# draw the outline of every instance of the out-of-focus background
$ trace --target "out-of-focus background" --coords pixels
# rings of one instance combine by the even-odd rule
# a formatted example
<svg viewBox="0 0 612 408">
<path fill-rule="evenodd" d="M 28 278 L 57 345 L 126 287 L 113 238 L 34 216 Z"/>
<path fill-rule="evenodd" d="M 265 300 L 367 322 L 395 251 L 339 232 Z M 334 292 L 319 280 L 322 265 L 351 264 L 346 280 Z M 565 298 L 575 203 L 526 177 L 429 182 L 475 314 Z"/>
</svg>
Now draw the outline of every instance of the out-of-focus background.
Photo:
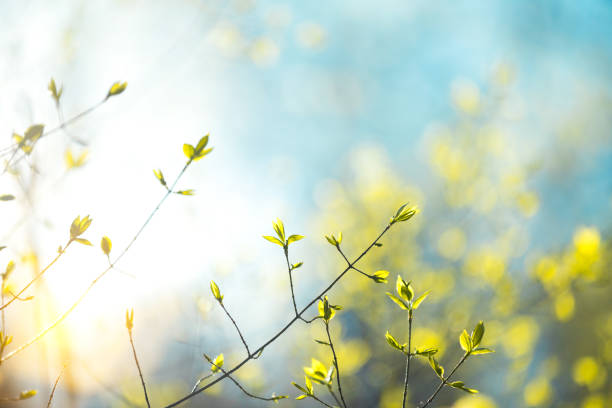
<svg viewBox="0 0 612 408">
<path fill-rule="evenodd" d="M 404 362 L 385 342 L 386 329 L 402 340 L 407 334 L 405 315 L 384 296 L 399 274 L 412 281 L 417 293 L 433 290 L 415 315 L 414 345 L 439 347 L 440 362 L 449 369 L 461 355 L 457 335 L 482 319 L 487 327 L 483 343 L 498 352 L 469 360 L 456 377 L 482 392 L 473 396 L 451 388 L 442 392 L 435 405 L 459 408 L 530 407 L 612 407 L 612 304 L 610 286 L 612 203 L 612 5 L 607 1 L 407 1 L 293 2 L 244 0 L 216 1 L 29 1 L 0 4 L 0 148 L 12 146 L 12 136 L 39 122 L 52 129 L 60 120 L 46 86 L 52 76 L 64 88 L 60 108 L 67 119 L 102 100 L 115 80 L 129 81 L 127 88 L 75 124 L 40 140 L 32 153 L 0 177 L 0 194 L 14 194 L 15 200 L 0 203 L 1 264 L 16 263 L 6 289 L 16 291 L 55 256 L 75 216 L 90 214 L 94 221 L 85 235 L 95 247 L 75 245 L 26 294 L 35 298 L 6 307 L 4 330 L 14 338 L 5 355 L 54 321 L 107 265 L 98 245 L 101 235 L 109 235 L 116 253 L 126 246 L 165 192 L 151 171 L 160 168 L 172 181 L 186 161 L 180 147 L 209 132 L 213 153 L 191 166 L 177 187 L 195 189 L 195 196 L 171 196 L 115 270 L 103 278 L 67 320 L 34 345 L 0 366 L 0 397 L 11 397 L 26 389 L 38 389 L 36 398 L 0 406 L 44 407 L 55 378 L 67 363 L 53 403 L 58 407 L 108 407 L 145 405 L 124 322 L 125 309 L 135 308 L 134 339 L 154 407 L 163 406 L 185 395 L 209 368 L 201 354 L 224 354 L 228 368 L 243 359 L 243 348 L 230 323 L 210 294 L 209 281 L 214 278 L 252 348 L 258 347 L 291 318 L 292 309 L 282 249 L 260 238 L 272 234 L 271 221 L 280 216 L 289 232 L 307 236 L 291 246 L 290 260 L 305 262 L 295 273 L 297 303 L 303 306 L 342 270 L 343 262 L 322 236 L 342 230 L 344 251 L 354 258 L 376 235 L 405 200 L 420 206 L 421 214 L 392 230 L 360 265 L 366 271 L 390 270 L 389 283 L 382 286 L 353 273 L 329 294 L 332 302 L 346 307 L 331 321 L 346 394 L 352 407 L 399 407 L 401 398 Z M 328 364 L 330 351 L 312 340 L 325 336 L 321 323 L 299 324 L 236 374 L 246 388 L 260 395 L 287 394 L 282 406 L 317 406 L 312 400 L 297 401 L 290 380 L 301 381 L 312 356 Z M 258 407 L 270 404 L 248 399 L 227 380 L 183 406 Z M 432 370 L 420 361 L 413 365 L 409 398 L 412 407 L 425 399 L 438 384 Z"/>
</svg>

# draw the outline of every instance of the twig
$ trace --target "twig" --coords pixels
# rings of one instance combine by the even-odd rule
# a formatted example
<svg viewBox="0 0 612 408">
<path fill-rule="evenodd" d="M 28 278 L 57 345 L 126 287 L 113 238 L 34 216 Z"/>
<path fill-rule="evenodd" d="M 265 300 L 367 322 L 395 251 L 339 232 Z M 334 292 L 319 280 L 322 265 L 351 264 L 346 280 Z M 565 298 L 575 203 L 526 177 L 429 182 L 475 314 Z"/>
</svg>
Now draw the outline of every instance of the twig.
<svg viewBox="0 0 612 408">
<path fill-rule="evenodd" d="M 219 302 L 219 303 L 224 311 L 231 321 L 236 329 L 241 340 L 247 352 L 247 355 L 250 356 L 251 354 L 248 345 L 243 336 L 237 324 L 226 308 L 222 302 Z"/>
<path fill-rule="evenodd" d="M 251 355 L 243 360 L 223 375 L 211 382 L 176 401 L 166 406 L 165 408 L 171 408 L 178 405 L 211 387 L 239 369 L 253 358 L 253 356 L 262 351 L 281 336 L 318 300 L 333 288 L 337 283 L 352 267 L 346 267 L 321 293 L 316 296 L 292 319 L 281 329 Z M 363 258 L 378 241 L 390 228 L 392 224 L 388 224 L 375 240 L 350 264 L 353 265 Z"/>
<path fill-rule="evenodd" d="M 52 389 L 51 392 L 47 405 L 47 408 L 50 408 L 53 400 L 55 391 L 62 375 L 66 367 L 66 364 L 65 364 L 57 377 Z"/>
<path fill-rule="evenodd" d="M 12 303 L 19 298 L 20 295 L 24 292 L 35 282 L 42 277 L 48 269 L 52 267 L 63 254 L 73 241 L 71 238 L 68 242 L 52 261 L 35 276 L 16 294 L 14 294 L 12 298 L 8 301 L 0 306 L 0 310 L 4 309 Z"/>
<path fill-rule="evenodd" d="M 25 343 L 2 358 L 0 360 L 0 364 L 22 351 L 37 341 L 62 322 L 83 300 L 100 279 L 102 279 L 118 262 L 128 251 L 140 235 L 164 202 L 171 193 L 172 192 L 167 192 L 154 209 L 129 243 L 114 261 L 101 273 L 96 277 L 73 304 L 48 327 L 44 329 Z M 192 161 L 190 160 L 185 165 L 177 177 L 172 185 L 173 189 Z"/>
<path fill-rule="evenodd" d="M 288 247 L 285 245 L 283 248 L 286 261 L 287 265 L 290 283 L 290 285 L 292 300 L 295 313 L 296 316 L 298 316 L 298 311 L 297 307 L 294 293 L 294 289 L 292 277 L 292 268 L 289 260 L 288 253 Z"/>
<path fill-rule="evenodd" d="M 336 371 L 337 377 L 337 381 L 338 389 L 342 403 L 343 408 L 348 408 L 344 398 L 341 385 L 340 371 L 339 368 L 337 356 L 334 348 L 329 329 L 329 324 L 326 320 L 325 327 L 329 343 L 332 353 L 333 357 L 333 361 Z"/>
<path fill-rule="evenodd" d="M 244 394 L 252 398 L 264 401 L 275 401 L 279 398 L 275 397 L 261 397 L 253 394 L 249 392 L 234 378 L 225 370 L 220 366 L 214 363 L 212 359 L 205 355 L 205 358 L 215 367 L 231 380 Z"/>
<path fill-rule="evenodd" d="M 142 372 L 136 352 L 135 346 L 133 341 L 133 337 L 131 328 L 128 328 L 129 338 L 133 354 L 134 359 L 137 367 L 143 390 L 147 406 L 149 408 L 151 407 L 149 400 L 145 382 L 143 376 Z"/>
<path fill-rule="evenodd" d="M 409 322 L 408 327 L 409 325 L 408 348 L 408 353 L 406 357 L 406 366 L 404 386 L 402 407 L 405 408 L 406 406 L 407 391 L 408 387 L 409 379 L 410 363 L 412 355 L 411 350 L 411 345 L 412 323 L 413 314 L 412 316 L 412 310 L 409 310 L 408 315 L 409 313 Z"/>
<path fill-rule="evenodd" d="M 466 352 L 457 364 L 446 378 L 443 378 L 441 382 L 434 392 L 427 400 L 421 408 L 424 408 L 428 406 L 434 399 L 443 387 L 450 379 L 451 377 L 455 372 L 463 363 L 465 361 L 469 354 L 467 353 Z"/>
</svg>

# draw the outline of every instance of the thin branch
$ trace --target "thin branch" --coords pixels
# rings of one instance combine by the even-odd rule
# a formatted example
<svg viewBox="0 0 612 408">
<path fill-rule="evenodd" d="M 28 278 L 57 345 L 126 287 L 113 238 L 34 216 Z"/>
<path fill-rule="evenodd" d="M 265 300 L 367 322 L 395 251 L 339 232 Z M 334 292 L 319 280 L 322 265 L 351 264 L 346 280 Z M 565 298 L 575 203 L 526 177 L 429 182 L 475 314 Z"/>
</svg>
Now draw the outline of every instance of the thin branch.
<svg viewBox="0 0 612 408">
<path fill-rule="evenodd" d="M 329 392 L 339 406 L 342 406 L 342 404 L 338 397 L 337 396 L 334 392 L 332 388 L 331 384 L 327 384 L 327 387 Z"/>
<path fill-rule="evenodd" d="M 337 245 L 336 247 L 339 252 L 344 259 L 350 267 L 350 268 L 367 277 L 371 279 L 375 278 L 372 275 L 368 274 L 357 268 L 353 266 L 343 252 L 340 247 L 340 245 Z"/>
<path fill-rule="evenodd" d="M 105 97 L 105 99 L 101 101 L 89 108 L 79 113 L 66 121 L 62 123 L 58 126 L 49 130 L 41 135 L 32 146 L 32 150 L 37 142 L 44 137 L 54 133 L 77 121 L 93 111 L 99 107 L 109 99 Z M 13 150 L 12 154 L 9 159 L 6 163 L 4 169 L 0 175 L 4 175 L 11 165 L 15 157 L 19 151 L 20 143 L 16 143 L 5 149 Z M 22 158 L 26 156 L 25 153 Z"/>
<path fill-rule="evenodd" d="M 197 381 L 192 389 L 192 392 L 196 390 L 200 383 L 213 376 L 215 374 L 211 373 L 201 378 Z"/>
<path fill-rule="evenodd" d="M 55 391 L 62 375 L 66 367 L 66 365 L 64 365 L 57 378 L 56 379 L 56 380 L 51 391 L 49 399 L 47 404 L 47 408 L 50 408 L 53 400 Z"/>
<path fill-rule="evenodd" d="M 14 294 L 12 298 L 8 301 L 0 306 L 0 310 L 4 309 L 16 300 L 20 298 L 18 297 L 25 292 L 30 286 L 44 275 L 46 271 L 50 269 L 58 260 L 64 253 L 73 241 L 71 238 L 68 242 L 52 261 L 35 276 L 16 294 Z"/>
<path fill-rule="evenodd" d="M 469 354 L 465 353 L 463 356 L 447 377 L 442 379 L 441 383 L 439 385 L 430 397 L 429 397 L 421 408 L 425 408 L 426 407 L 432 402 L 443 387 L 450 379 L 451 377 L 455 372 L 463 363 L 465 361 Z"/>
<path fill-rule="evenodd" d="M 107 268 L 96 277 L 73 304 L 48 327 L 44 329 L 25 343 L 5 356 L 0 359 L 0 364 L 19 353 L 37 341 L 61 323 L 83 300 L 100 279 L 102 279 L 119 261 L 128 251 L 141 234 L 145 228 L 150 222 L 153 217 L 170 194 L 170 192 L 166 192 L 166 193 L 154 209 L 129 243 L 124 249 Z M 185 165 L 177 177 L 172 185 L 173 189 L 192 161 L 190 160 Z"/>
<path fill-rule="evenodd" d="M 279 399 L 278 397 L 261 397 L 253 394 L 249 392 L 234 378 L 225 370 L 220 366 L 214 363 L 212 359 L 205 355 L 205 358 L 215 367 L 220 371 L 236 385 L 243 393 L 249 397 L 260 400 L 265 401 L 275 401 Z"/>
<path fill-rule="evenodd" d="M 151 406 L 149 400 L 145 382 L 143 376 L 142 372 L 136 352 L 135 346 L 133 341 L 132 330 L 128 328 L 129 338 L 133 355 L 138 371 L 147 405 L 148 408 L 152 407 Z"/>
<path fill-rule="evenodd" d="M 241 340 L 247 352 L 247 355 L 250 356 L 251 354 L 248 345 L 239 328 L 237 324 L 226 308 L 222 302 L 219 302 L 219 303 L 226 314 L 229 318 L 236 329 Z"/>
<path fill-rule="evenodd" d="M 343 408 L 348 408 L 344 398 L 341 385 L 341 378 L 340 373 L 337 356 L 334 348 L 329 329 L 329 323 L 325 321 L 325 327 L 333 357 L 333 361 L 336 371 L 337 377 L 337 381 L 338 389 L 342 403 Z"/>
<path fill-rule="evenodd" d="M 409 325 L 408 348 L 408 353 L 406 357 L 406 366 L 404 386 L 402 407 L 405 408 L 406 406 L 407 391 L 408 387 L 409 379 L 410 363 L 412 355 L 411 348 L 412 324 L 412 310 L 409 310 L 409 319 L 408 327 Z"/>
<path fill-rule="evenodd" d="M 283 248 L 286 261 L 288 270 L 291 291 L 292 301 L 296 317 L 298 315 L 298 311 L 297 307 L 294 293 L 294 289 L 292 277 L 292 268 L 289 260 L 288 253 L 288 248 L 289 247 L 285 246 Z"/>
<path fill-rule="evenodd" d="M 261 346 L 250 356 L 246 358 L 224 374 L 213 381 L 168 405 L 164 408 L 172 408 L 188 400 L 196 395 L 213 386 L 234 372 L 238 370 L 260 352 L 261 352 L 286 332 L 295 322 L 299 320 L 306 311 L 318 300 L 333 288 L 342 277 L 344 277 L 351 267 L 346 267 L 330 284 L 317 295 L 291 320 L 281 329 L 266 342 Z M 353 265 L 363 258 L 370 250 L 382 237 L 391 228 L 391 224 L 388 224 L 374 241 L 350 264 Z"/>
</svg>

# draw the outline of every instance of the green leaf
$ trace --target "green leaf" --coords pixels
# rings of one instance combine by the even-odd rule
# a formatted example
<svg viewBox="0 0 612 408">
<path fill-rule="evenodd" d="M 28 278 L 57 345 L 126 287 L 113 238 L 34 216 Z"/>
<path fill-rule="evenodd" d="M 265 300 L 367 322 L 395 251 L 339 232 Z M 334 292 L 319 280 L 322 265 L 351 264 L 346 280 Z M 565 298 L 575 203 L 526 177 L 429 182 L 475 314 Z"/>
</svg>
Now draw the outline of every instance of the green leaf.
<svg viewBox="0 0 612 408">
<path fill-rule="evenodd" d="M 109 237 L 103 236 L 101 240 L 101 248 L 104 254 L 108 256 L 109 255 L 112 248 L 112 243 Z"/>
<path fill-rule="evenodd" d="M 291 267 L 292 270 L 300 268 L 303 264 L 303 262 L 300 262 L 293 264 Z"/>
<path fill-rule="evenodd" d="M 405 301 L 410 302 L 412 299 L 414 295 L 414 291 L 411 286 L 409 282 L 404 281 L 402 277 L 399 274 L 396 283 L 396 290 L 400 297 L 404 299 Z"/>
<path fill-rule="evenodd" d="M 376 272 L 372 275 L 372 279 L 377 283 L 387 283 L 387 278 L 389 274 L 389 271 L 385 270 L 380 270 Z"/>
<path fill-rule="evenodd" d="M 15 196 L 14 196 L 10 194 L 3 194 L 5 195 L 0 195 L 0 201 L 10 201 L 15 199 Z"/>
<path fill-rule="evenodd" d="M 20 394 L 19 399 L 22 400 L 28 399 L 33 397 L 37 394 L 37 390 L 28 390 L 26 391 L 22 391 Z"/>
<path fill-rule="evenodd" d="M 327 342 L 322 340 L 314 339 L 314 341 L 318 343 L 324 345 L 329 346 L 331 345 Z"/>
<path fill-rule="evenodd" d="M 125 90 L 127 86 L 127 82 L 122 82 L 124 83 L 119 82 L 115 82 L 110 88 L 106 97 L 106 99 L 107 99 L 112 96 L 117 95 L 121 93 Z"/>
<path fill-rule="evenodd" d="M 0 246 L 0 251 L 1 251 L 6 248 L 8 247 L 6 246 Z"/>
<path fill-rule="evenodd" d="M 282 399 L 286 399 L 289 398 L 289 397 L 285 395 L 281 395 L 277 396 L 274 394 L 272 394 L 271 398 L 274 403 L 278 404 L 278 400 Z"/>
<path fill-rule="evenodd" d="M 188 190 L 180 190 L 176 191 L 176 194 L 188 196 L 192 196 L 195 194 L 195 190 L 191 189 L 186 189 Z"/>
<path fill-rule="evenodd" d="M 431 291 L 429 290 L 425 292 L 414 301 L 412 307 L 414 310 L 418 309 L 419 306 L 424 299 L 428 296 Z"/>
<path fill-rule="evenodd" d="M 224 296 L 221 293 L 219 288 L 215 282 L 211 280 L 210 285 L 211 291 L 216 300 L 220 303 L 222 303 L 223 299 Z"/>
<path fill-rule="evenodd" d="M 429 355 L 429 362 L 431 366 L 434 370 L 437 375 L 442 379 L 444 379 L 444 370 L 443 366 L 440 365 L 433 355 Z"/>
<path fill-rule="evenodd" d="M 291 382 L 291 384 L 301 391 L 305 393 L 309 393 L 308 392 L 305 388 L 298 384 L 294 382 Z M 306 396 L 301 396 L 302 398 Z M 295 398 L 298 399 L 302 399 L 300 398 Z"/>
<path fill-rule="evenodd" d="M 167 187 L 167 184 L 164 178 L 162 171 L 159 169 L 154 169 L 153 171 L 156 177 L 162 185 L 162 186 Z"/>
<path fill-rule="evenodd" d="M 50 91 L 53 98 L 55 100 L 56 104 L 59 104 L 59 101 L 61 97 L 63 91 L 63 87 L 60 87 L 58 91 L 55 81 L 52 77 L 48 85 L 48 90 Z"/>
<path fill-rule="evenodd" d="M 405 344 L 404 346 L 400 345 L 398 341 L 387 331 L 385 335 L 386 340 L 389 345 L 394 348 L 400 351 L 404 351 Z"/>
<path fill-rule="evenodd" d="M 373 244 L 377 247 L 382 247 L 383 245 L 384 244 L 380 243 L 377 242 Z"/>
<path fill-rule="evenodd" d="M 461 347 L 464 351 L 469 352 L 472 350 L 472 341 L 470 337 L 470 336 L 465 329 L 464 329 L 460 336 L 459 340 Z"/>
<path fill-rule="evenodd" d="M 183 147 L 183 151 L 186 157 L 191 160 L 192 158 L 193 160 L 194 152 L 194 148 L 192 145 L 188 144 L 184 144 Z"/>
<path fill-rule="evenodd" d="M 446 383 L 452 387 L 459 388 L 463 388 L 464 386 L 464 382 L 462 381 L 453 381 L 455 382 Z"/>
<path fill-rule="evenodd" d="M 471 353 L 473 355 L 479 355 L 492 353 L 496 352 L 494 350 L 487 348 L 475 348 L 477 349 L 473 349 Z"/>
<path fill-rule="evenodd" d="M 279 239 L 284 243 L 286 239 L 285 238 L 285 231 L 283 222 L 279 219 L 278 219 L 274 222 L 273 223 L 273 227 Z"/>
<path fill-rule="evenodd" d="M 397 297 L 389 292 L 386 292 L 386 295 L 393 301 L 401 307 L 402 309 L 407 310 L 409 309 L 408 305 L 406 304 L 404 300 Z"/>
<path fill-rule="evenodd" d="M 404 204 L 398 209 L 393 217 L 391 217 L 390 224 L 392 225 L 398 222 L 402 222 L 407 220 L 411 218 L 418 212 L 418 208 L 414 206 L 412 207 L 408 207 L 408 203 Z"/>
<path fill-rule="evenodd" d="M 329 303 L 328 298 L 329 297 L 325 296 L 323 301 L 319 301 L 318 304 L 319 315 L 327 324 L 333 318 L 335 314 L 335 309 L 338 307 L 331 307 Z"/>
<path fill-rule="evenodd" d="M 25 139 L 30 141 L 33 143 L 35 142 L 42 136 L 44 128 L 44 125 L 40 124 L 36 124 L 31 126 L 25 131 L 24 136 Z"/>
<path fill-rule="evenodd" d="M 193 161 L 197 161 L 209 154 L 213 149 L 214 148 L 204 149 L 201 153 L 197 154 L 194 154 L 193 159 Z"/>
<path fill-rule="evenodd" d="M 305 384 L 309 395 L 314 395 L 314 389 L 311 381 L 306 375 L 305 378 Z"/>
<path fill-rule="evenodd" d="M 309 395 L 301 395 L 297 397 L 296 396 L 296 400 L 300 400 L 305 398 Z"/>
<path fill-rule="evenodd" d="M 479 322 L 475 327 L 471 335 L 473 347 L 477 347 L 480 343 L 483 337 L 485 329 L 483 321 L 479 321 Z"/>
<path fill-rule="evenodd" d="M 220 370 L 222 367 L 224 363 L 224 357 L 223 353 L 221 353 L 212 361 L 211 366 L 211 371 L 214 373 Z"/>
<path fill-rule="evenodd" d="M 209 138 L 209 134 L 207 134 L 201 138 L 198 142 L 195 148 L 195 154 L 197 155 L 201 154 L 208 143 Z"/>
<path fill-rule="evenodd" d="M 304 238 L 304 236 L 300 235 L 290 235 L 287 240 L 288 244 L 292 244 L 290 243 L 298 241 Z"/>
<path fill-rule="evenodd" d="M 93 246 L 92 244 L 89 240 L 82 238 L 75 238 L 74 240 L 77 242 L 81 243 L 81 244 L 89 246 Z"/>
<path fill-rule="evenodd" d="M 284 246 L 283 242 L 282 242 L 277 238 L 270 236 L 263 236 L 263 238 L 271 242 L 280 245 L 281 247 L 285 247 Z"/>
<path fill-rule="evenodd" d="M 418 348 L 415 350 L 415 354 L 418 355 L 422 356 L 427 357 L 435 355 L 438 351 L 438 349 L 433 347 L 427 347 L 429 348 L 424 348 L 422 349 Z"/>
</svg>

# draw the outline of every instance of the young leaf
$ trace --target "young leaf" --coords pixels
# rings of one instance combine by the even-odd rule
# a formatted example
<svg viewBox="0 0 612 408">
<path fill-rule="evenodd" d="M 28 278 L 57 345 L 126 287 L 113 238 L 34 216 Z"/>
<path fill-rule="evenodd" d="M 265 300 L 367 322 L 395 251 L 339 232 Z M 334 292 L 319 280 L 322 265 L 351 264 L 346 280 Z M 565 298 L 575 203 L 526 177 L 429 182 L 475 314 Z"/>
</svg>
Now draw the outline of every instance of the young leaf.
<svg viewBox="0 0 612 408">
<path fill-rule="evenodd" d="M 126 310 L 126 328 L 130 331 L 132 330 L 133 326 L 134 314 L 134 310 L 132 309 L 130 310 Z"/>
<path fill-rule="evenodd" d="M 300 268 L 303 264 L 303 262 L 300 262 L 293 264 L 291 267 L 292 270 Z"/>
<path fill-rule="evenodd" d="M 314 339 L 315 342 L 323 345 L 330 346 L 330 343 L 327 342 L 322 340 Z"/>
<path fill-rule="evenodd" d="M 0 201 L 10 201 L 15 199 L 15 196 L 14 196 L 10 194 L 3 194 L 5 195 L 0 195 Z"/>
<path fill-rule="evenodd" d="M 101 248 L 105 255 L 109 255 L 112 248 L 112 243 L 109 237 L 103 236 L 101 240 Z"/>
<path fill-rule="evenodd" d="M 284 247 L 283 241 L 282 243 L 278 238 L 270 236 L 263 236 L 263 238 L 282 247 Z"/>
<path fill-rule="evenodd" d="M 77 242 L 81 243 L 81 244 L 89 246 L 93 246 L 92 244 L 89 240 L 82 238 L 75 238 L 74 240 Z"/>
<path fill-rule="evenodd" d="M 180 190 L 176 191 L 176 194 L 189 196 L 193 196 L 195 194 L 195 190 L 191 189 L 186 189 L 188 190 Z"/>
<path fill-rule="evenodd" d="M 425 292 L 414 301 L 413 304 L 412 308 L 416 310 L 424 299 L 428 296 L 431 291 L 429 290 Z"/>
<path fill-rule="evenodd" d="M 156 177 L 162 185 L 162 186 L 167 187 L 167 183 L 161 170 L 162 169 L 154 169 L 153 171 Z"/>
<path fill-rule="evenodd" d="M 472 341 L 469 334 L 464 329 L 460 336 L 459 341 L 462 349 L 467 352 L 469 353 L 472 349 Z"/>
<path fill-rule="evenodd" d="M 311 381 L 306 375 L 305 378 L 305 384 L 309 395 L 314 395 L 314 389 Z"/>
<path fill-rule="evenodd" d="M 125 90 L 127 86 L 127 82 L 122 82 L 124 83 L 118 82 L 114 82 L 116 83 L 113 83 L 109 90 L 107 95 L 106 98 L 107 99 L 112 96 L 120 94 Z"/>
<path fill-rule="evenodd" d="M 214 359 L 211 364 L 211 370 L 214 374 L 215 373 L 221 369 L 224 363 L 224 357 L 223 353 L 222 353 L 217 356 Z"/>
<path fill-rule="evenodd" d="M 386 292 L 386 295 L 393 301 L 401 307 L 402 309 L 407 310 L 409 309 L 409 307 L 404 300 L 397 297 L 389 292 Z"/>
<path fill-rule="evenodd" d="M 479 322 L 475 327 L 471 335 L 473 347 L 477 347 L 480 343 L 483 337 L 485 329 L 483 321 L 479 321 Z"/>
<path fill-rule="evenodd" d="M 26 390 L 28 391 L 23 391 L 20 393 L 19 400 L 23 400 L 28 399 L 33 397 L 37 394 L 37 390 Z"/>
<path fill-rule="evenodd" d="M 304 238 L 304 236 L 300 235 L 292 235 L 288 237 L 287 242 L 288 244 L 292 244 L 290 243 L 298 241 Z"/>
<path fill-rule="evenodd" d="M 63 87 L 60 87 L 58 91 L 55 81 L 52 77 L 48 85 L 48 90 L 50 91 L 53 98 L 54 99 L 56 104 L 59 104 L 59 101 L 61 97 L 63 91 Z"/>
<path fill-rule="evenodd" d="M 221 293 L 219 288 L 215 282 L 211 280 L 210 284 L 211 290 L 211 291 L 213 295 L 219 303 L 223 303 L 222 302 L 224 296 Z"/>
<path fill-rule="evenodd" d="M 471 353 L 473 355 L 480 355 L 485 354 L 492 353 L 496 352 L 494 350 L 487 348 L 475 348 L 477 349 L 473 349 Z"/>
<path fill-rule="evenodd" d="M 335 310 L 339 307 L 337 306 L 330 306 L 327 295 L 325 296 L 323 301 L 319 301 L 318 304 L 319 315 L 327 324 L 334 317 L 335 313 Z"/>
<path fill-rule="evenodd" d="M 377 283 L 387 283 L 387 278 L 389 274 L 389 271 L 383 270 L 379 270 L 372 274 L 372 279 Z"/>
<path fill-rule="evenodd" d="M 444 370 L 443 366 L 440 365 L 433 355 L 429 355 L 429 362 L 431 366 L 439 377 L 444 380 Z"/>
<path fill-rule="evenodd" d="M 273 227 L 280 241 L 285 242 L 285 231 L 283 222 L 279 219 L 278 219 L 274 222 L 273 223 Z"/>
<path fill-rule="evenodd" d="M 191 160 L 192 158 L 193 160 L 194 152 L 194 148 L 192 145 L 188 144 L 184 144 L 183 147 L 183 151 L 186 157 Z"/>
<path fill-rule="evenodd" d="M 385 335 L 386 340 L 389 345 L 394 348 L 401 351 L 404 351 L 404 346 L 400 345 L 398 341 L 387 331 Z"/>
</svg>

